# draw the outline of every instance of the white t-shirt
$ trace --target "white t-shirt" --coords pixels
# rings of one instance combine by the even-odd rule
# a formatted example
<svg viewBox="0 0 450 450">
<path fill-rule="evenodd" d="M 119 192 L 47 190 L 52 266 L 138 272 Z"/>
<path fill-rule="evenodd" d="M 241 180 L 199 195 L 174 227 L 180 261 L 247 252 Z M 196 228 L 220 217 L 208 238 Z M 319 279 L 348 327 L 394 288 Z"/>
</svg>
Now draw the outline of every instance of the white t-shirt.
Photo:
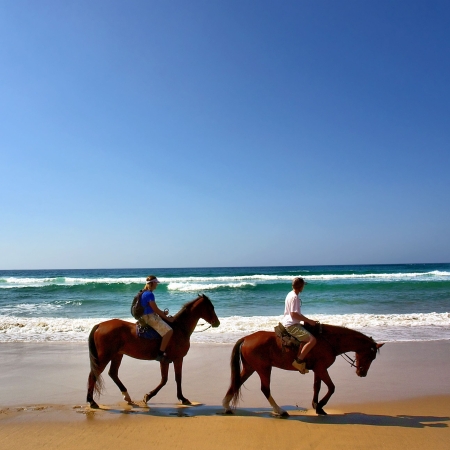
<svg viewBox="0 0 450 450">
<path fill-rule="evenodd" d="M 295 312 L 301 315 L 301 300 L 299 296 L 292 290 L 286 297 L 285 302 L 285 307 L 284 316 L 282 320 L 282 324 L 286 327 L 292 326 L 292 325 L 300 323 L 300 320 L 295 319 L 291 317 L 291 312 Z"/>
</svg>

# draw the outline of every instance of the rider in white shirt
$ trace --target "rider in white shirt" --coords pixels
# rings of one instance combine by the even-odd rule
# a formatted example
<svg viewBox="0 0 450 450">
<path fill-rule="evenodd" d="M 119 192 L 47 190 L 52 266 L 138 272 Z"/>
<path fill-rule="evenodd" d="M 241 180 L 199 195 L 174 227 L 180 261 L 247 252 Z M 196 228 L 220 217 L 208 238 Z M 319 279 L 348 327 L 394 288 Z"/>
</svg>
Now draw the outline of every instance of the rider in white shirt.
<svg viewBox="0 0 450 450">
<path fill-rule="evenodd" d="M 300 373 L 304 374 L 310 372 L 306 368 L 306 364 L 304 360 L 306 356 L 316 343 L 315 337 L 306 330 L 300 323 L 302 321 L 315 326 L 315 321 L 309 319 L 301 313 L 301 300 L 299 295 L 303 290 L 305 285 L 307 284 L 304 279 L 300 277 L 296 277 L 292 283 L 293 290 L 286 296 L 284 318 L 283 316 L 282 323 L 288 332 L 288 333 L 295 337 L 301 342 L 306 342 L 298 353 L 297 357 L 292 364 Z"/>
</svg>

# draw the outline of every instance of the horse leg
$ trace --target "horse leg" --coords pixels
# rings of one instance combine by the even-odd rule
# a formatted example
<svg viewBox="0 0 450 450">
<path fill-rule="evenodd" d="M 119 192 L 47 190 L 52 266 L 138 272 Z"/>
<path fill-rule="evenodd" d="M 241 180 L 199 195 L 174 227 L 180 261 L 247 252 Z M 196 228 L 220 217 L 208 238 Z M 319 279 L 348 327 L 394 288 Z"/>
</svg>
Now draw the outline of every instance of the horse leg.
<svg viewBox="0 0 450 450">
<path fill-rule="evenodd" d="M 328 389 L 326 394 L 317 404 L 315 409 L 318 415 L 327 415 L 323 408 L 328 402 L 330 398 L 333 394 L 335 392 L 335 388 L 334 384 L 331 379 L 326 368 L 322 368 L 324 369 L 320 369 L 316 372 L 317 369 L 315 369 L 315 374 L 317 373 L 318 377 L 327 385 Z"/>
<path fill-rule="evenodd" d="M 286 411 L 279 407 L 271 395 L 270 389 L 271 367 L 272 366 L 268 366 L 262 370 L 258 371 L 261 381 L 261 390 L 268 400 L 273 409 L 274 414 L 278 415 L 282 417 L 287 417 L 290 415 Z"/>
<path fill-rule="evenodd" d="M 148 393 L 144 395 L 143 401 L 146 403 L 159 392 L 162 388 L 167 382 L 168 380 L 168 376 L 169 364 L 160 362 L 161 376 L 161 380 L 159 384 L 155 389 Z"/>
<path fill-rule="evenodd" d="M 192 404 L 188 399 L 183 396 L 182 389 L 182 372 L 183 358 L 180 358 L 173 361 L 174 365 L 175 377 L 177 388 L 177 398 L 181 401 L 183 405 L 190 405 Z"/>
<path fill-rule="evenodd" d="M 128 404 L 132 404 L 132 401 L 130 397 L 126 388 L 121 381 L 118 376 L 118 371 L 124 354 L 117 354 L 112 358 L 110 368 L 108 374 L 119 388 L 122 394 L 124 399 Z"/>
<path fill-rule="evenodd" d="M 230 403 L 234 396 L 236 392 L 240 391 L 240 388 L 254 372 L 255 370 L 248 365 L 243 360 L 243 368 L 240 374 L 239 380 L 236 385 L 231 385 L 227 393 L 222 402 L 222 406 L 224 407 L 226 414 L 231 414 L 232 410 L 230 406 Z"/>
<path fill-rule="evenodd" d="M 321 380 L 317 373 L 314 370 L 314 386 L 313 384 L 314 389 L 314 393 L 313 397 L 312 404 L 313 409 L 316 409 L 318 404 L 319 399 L 318 399 L 321 386 Z"/>
</svg>

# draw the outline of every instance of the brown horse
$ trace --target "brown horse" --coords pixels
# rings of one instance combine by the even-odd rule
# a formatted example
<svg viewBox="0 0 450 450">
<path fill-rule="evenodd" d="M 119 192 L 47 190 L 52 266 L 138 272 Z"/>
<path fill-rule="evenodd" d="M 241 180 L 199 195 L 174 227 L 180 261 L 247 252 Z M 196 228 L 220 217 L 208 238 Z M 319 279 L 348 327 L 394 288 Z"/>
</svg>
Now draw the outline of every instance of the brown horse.
<svg viewBox="0 0 450 450">
<path fill-rule="evenodd" d="M 127 355 L 137 359 L 148 360 L 154 360 L 157 356 L 160 343 L 160 339 L 146 339 L 137 336 L 136 324 L 117 319 L 113 319 L 94 326 L 89 336 L 90 373 L 88 379 L 87 401 L 92 408 L 99 408 L 98 404 L 94 400 L 94 391 L 100 395 L 103 384 L 101 375 L 108 363 L 112 362 L 108 373 L 119 388 L 125 401 L 133 403 L 126 388 L 119 379 L 118 372 L 123 356 Z M 218 327 L 220 323 L 210 299 L 204 295 L 199 295 L 196 299 L 184 305 L 182 309 L 174 316 L 174 321 L 170 324 L 173 329 L 173 335 L 166 350 L 168 358 L 173 361 L 177 388 L 177 398 L 185 405 L 191 404 L 189 400 L 183 396 L 181 385 L 183 359 L 190 347 L 190 338 L 200 318 L 206 321 L 213 327 Z M 167 383 L 168 377 L 169 364 L 161 362 L 161 382 L 155 389 L 144 396 L 144 402 L 146 403 L 159 392 L 162 387 Z"/>
<path fill-rule="evenodd" d="M 307 356 L 305 360 L 307 368 L 314 371 L 314 393 L 312 405 L 318 415 L 327 415 L 323 409 L 336 389 L 327 370 L 334 362 L 337 356 L 346 352 L 355 352 L 356 358 L 354 362 L 356 366 L 356 374 L 361 377 L 365 377 L 382 344 L 378 344 L 371 338 L 359 332 L 347 328 L 322 324 L 317 324 L 314 331 L 306 325 L 317 338 L 317 343 Z M 238 340 L 233 348 L 231 358 L 231 384 L 222 403 L 226 413 L 231 413 L 230 402 L 235 407 L 239 401 L 241 385 L 256 371 L 261 379 L 261 390 L 273 408 L 274 414 L 288 417 L 288 413 L 279 407 L 271 395 L 270 388 L 270 380 L 272 367 L 288 370 L 297 370 L 291 365 L 297 354 L 298 347 L 283 347 L 279 339 L 274 332 L 259 331 Z M 328 392 L 319 402 L 318 398 L 322 380 L 328 386 Z"/>
</svg>

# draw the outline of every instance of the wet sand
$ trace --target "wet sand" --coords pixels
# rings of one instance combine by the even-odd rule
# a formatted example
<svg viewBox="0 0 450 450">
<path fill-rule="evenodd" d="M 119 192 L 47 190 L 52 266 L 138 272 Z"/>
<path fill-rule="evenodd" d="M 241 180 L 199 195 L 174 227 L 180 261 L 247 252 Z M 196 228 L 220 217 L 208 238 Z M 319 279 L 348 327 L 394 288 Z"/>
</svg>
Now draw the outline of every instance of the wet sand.
<svg viewBox="0 0 450 450">
<path fill-rule="evenodd" d="M 155 448 L 266 448 L 281 447 L 337 449 L 342 448 L 421 448 L 448 449 L 450 440 L 450 341 L 385 344 L 365 379 L 357 377 L 353 369 L 340 357 L 329 370 L 337 390 L 325 408 L 329 416 L 317 417 L 311 407 L 313 373 L 305 375 L 274 369 L 272 379 L 272 395 L 280 406 L 290 413 L 288 420 L 271 417 L 271 408 L 260 390 L 259 379 L 255 373 L 243 387 L 243 399 L 233 416 L 222 415 L 221 401 L 228 387 L 230 374 L 229 365 L 231 345 L 193 345 L 185 360 L 183 376 L 183 392 L 196 406 L 184 407 L 178 404 L 172 368 L 169 382 L 147 407 L 141 401 L 143 396 L 160 382 L 158 363 L 124 358 L 119 374 L 136 405 L 131 407 L 122 400 L 119 390 L 104 372 L 106 391 L 99 401 L 101 410 L 90 410 L 85 403 L 87 377 L 89 370 L 87 345 L 62 343 L 28 344 L 0 344 L 0 448 L 15 448 L 19 447 L 77 449 L 103 445 L 113 448 L 147 444 Z"/>
</svg>

